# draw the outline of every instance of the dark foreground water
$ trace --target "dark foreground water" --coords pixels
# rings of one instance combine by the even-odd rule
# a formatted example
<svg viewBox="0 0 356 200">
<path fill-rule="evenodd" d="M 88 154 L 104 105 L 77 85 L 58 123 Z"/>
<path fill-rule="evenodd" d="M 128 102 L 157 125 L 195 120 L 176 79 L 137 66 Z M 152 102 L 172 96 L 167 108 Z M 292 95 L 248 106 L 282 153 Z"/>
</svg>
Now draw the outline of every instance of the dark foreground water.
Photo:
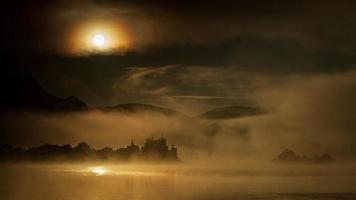
<svg viewBox="0 0 356 200">
<path fill-rule="evenodd" d="M 88 200 L 163 200 L 172 199 L 177 200 L 192 199 L 213 200 L 218 199 L 265 200 L 269 199 L 276 200 L 319 200 L 356 199 L 356 174 L 353 166 L 347 167 L 333 166 L 329 167 L 290 167 L 286 166 L 230 167 L 215 167 L 187 165 L 160 166 L 148 165 L 103 165 L 97 164 L 75 165 L 0 165 L 0 200 L 7 200 Z"/>
</svg>

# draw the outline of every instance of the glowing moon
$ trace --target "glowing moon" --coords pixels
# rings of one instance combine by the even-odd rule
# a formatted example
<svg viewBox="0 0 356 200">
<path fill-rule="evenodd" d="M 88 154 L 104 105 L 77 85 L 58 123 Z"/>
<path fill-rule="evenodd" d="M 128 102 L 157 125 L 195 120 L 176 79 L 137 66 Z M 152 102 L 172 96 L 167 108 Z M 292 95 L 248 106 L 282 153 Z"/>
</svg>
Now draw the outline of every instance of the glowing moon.
<svg viewBox="0 0 356 200">
<path fill-rule="evenodd" d="M 91 23 L 84 23 L 73 29 L 68 42 L 68 53 L 77 55 L 100 54 L 105 54 L 118 53 L 120 54 L 124 52 L 131 46 L 130 41 L 128 35 L 124 33 L 124 28 L 120 27 L 119 24 L 114 25 L 109 23 L 107 24 Z"/>
<path fill-rule="evenodd" d="M 99 34 L 95 34 L 92 39 L 92 41 L 93 45 L 100 48 L 105 46 L 106 45 L 106 41 L 105 37 L 101 34 L 97 33 Z"/>
</svg>

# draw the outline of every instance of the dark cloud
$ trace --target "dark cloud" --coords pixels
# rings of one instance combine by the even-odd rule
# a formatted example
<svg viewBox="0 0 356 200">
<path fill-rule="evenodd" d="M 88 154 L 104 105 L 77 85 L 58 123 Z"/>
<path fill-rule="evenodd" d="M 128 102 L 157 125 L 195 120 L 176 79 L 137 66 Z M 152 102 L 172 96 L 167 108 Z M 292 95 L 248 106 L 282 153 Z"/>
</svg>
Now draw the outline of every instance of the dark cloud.
<svg viewBox="0 0 356 200">
<path fill-rule="evenodd" d="M 5 4 L 3 14 L 3 23 L 7 27 L 5 35 L 11 38 L 6 43 L 6 47 L 18 51 L 60 52 L 65 51 L 69 35 L 68 31 L 71 31 L 82 23 L 96 21 L 102 22 L 109 21 L 119 21 L 125 24 L 125 31 L 132 38 L 135 48 L 146 48 L 151 46 L 180 45 L 203 45 L 213 43 L 217 43 L 242 37 L 250 36 L 275 39 L 282 38 L 299 41 L 310 48 L 319 48 L 325 45 L 335 44 L 337 40 L 342 40 L 354 33 L 354 15 L 352 11 L 356 4 L 350 1 L 298 1 L 262 1 L 258 0 L 250 1 L 145 1 L 81 1 L 69 3 L 65 1 L 24 1 Z"/>
<path fill-rule="evenodd" d="M 311 72 L 330 72 L 352 68 L 355 63 L 356 42 L 352 39 L 356 32 L 353 8 L 356 4 L 351 1 L 242 1 L 140 1 L 82 1 L 70 2 L 59 1 L 25 1 L 7 2 L 2 6 L 1 23 L 4 28 L 1 32 L 1 38 L 5 38 L 1 50 L 6 71 L 30 73 L 41 71 L 41 68 L 50 68 L 54 65 L 58 68 L 72 68 L 90 76 L 94 73 L 111 73 L 115 68 L 130 67 L 164 66 L 176 64 L 187 65 L 222 66 L 237 66 L 244 69 L 272 72 L 276 70 L 280 71 L 298 73 Z M 68 46 L 72 38 L 72 33 L 83 24 L 93 22 L 103 23 L 108 22 L 114 28 L 122 29 L 132 42 L 132 46 L 125 55 L 90 56 L 81 58 L 68 52 Z"/>
</svg>

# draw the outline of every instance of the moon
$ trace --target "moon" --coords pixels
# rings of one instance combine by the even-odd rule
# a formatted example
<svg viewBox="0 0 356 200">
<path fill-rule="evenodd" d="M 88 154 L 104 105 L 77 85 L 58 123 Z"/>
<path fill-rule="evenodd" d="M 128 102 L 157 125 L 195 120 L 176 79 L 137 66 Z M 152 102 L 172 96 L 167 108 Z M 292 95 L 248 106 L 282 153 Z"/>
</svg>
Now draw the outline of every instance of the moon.
<svg viewBox="0 0 356 200">
<path fill-rule="evenodd" d="M 108 23 L 102 24 L 94 22 L 89 22 L 78 25 L 78 27 L 74 28 L 70 37 L 67 44 L 68 49 L 68 53 L 75 55 L 106 54 L 121 54 L 126 51 L 131 47 L 131 43 L 129 39 L 128 34 L 125 33 L 123 28 L 118 25 Z"/>
<path fill-rule="evenodd" d="M 106 40 L 104 36 L 102 34 L 98 33 L 94 35 L 92 39 L 92 44 L 97 47 L 100 48 L 104 47 L 106 44 Z"/>
</svg>

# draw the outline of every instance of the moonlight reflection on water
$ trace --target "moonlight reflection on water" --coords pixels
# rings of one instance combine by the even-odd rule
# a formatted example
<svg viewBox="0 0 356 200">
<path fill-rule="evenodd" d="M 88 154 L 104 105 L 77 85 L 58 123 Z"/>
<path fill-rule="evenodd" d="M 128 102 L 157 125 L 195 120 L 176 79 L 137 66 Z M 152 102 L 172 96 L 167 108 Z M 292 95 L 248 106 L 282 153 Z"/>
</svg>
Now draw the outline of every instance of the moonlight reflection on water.
<svg viewBox="0 0 356 200">
<path fill-rule="evenodd" d="M 103 167 L 92 167 L 94 168 L 90 168 L 89 171 L 97 175 L 105 175 L 107 173 L 107 169 Z"/>
<path fill-rule="evenodd" d="M 165 172 L 167 173 L 161 172 L 153 171 L 148 168 L 149 169 L 141 168 L 137 168 L 133 167 L 131 168 L 127 168 L 127 166 L 123 167 L 112 167 L 96 166 L 92 166 L 94 167 L 89 167 L 85 170 L 75 170 L 77 169 L 69 170 L 64 170 L 62 171 L 73 172 L 81 172 L 87 174 L 88 171 L 91 174 L 102 176 L 104 175 L 109 176 L 156 176 L 160 176 L 169 175 L 170 172 Z"/>
<path fill-rule="evenodd" d="M 272 199 L 279 200 L 314 200 L 355 199 L 354 188 L 356 181 L 356 172 L 354 166 L 309 166 L 294 168 L 290 166 L 279 167 L 270 165 L 249 167 L 248 171 L 244 166 L 229 168 L 209 167 L 197 165 L 170 165 L 120 164 L 86 163 L 88 164 L 73 164 L 63 165 L 53 164 L 23 165 L 0 165 L 0 200 L 28 200 L 29 195 L 33 200 L 61 199 L 65 200 L 78 199 L 106 199 L 110 200 L 127 199 L 147 200 L 152 199 L 160 200 L 167 199 L 179 200 L 184 199 L 190 200 L 201 199 L 213 200 L 218 199 L 242 199 L 246 200 L 255 199 L 268 200 Z"/>
</svg>

